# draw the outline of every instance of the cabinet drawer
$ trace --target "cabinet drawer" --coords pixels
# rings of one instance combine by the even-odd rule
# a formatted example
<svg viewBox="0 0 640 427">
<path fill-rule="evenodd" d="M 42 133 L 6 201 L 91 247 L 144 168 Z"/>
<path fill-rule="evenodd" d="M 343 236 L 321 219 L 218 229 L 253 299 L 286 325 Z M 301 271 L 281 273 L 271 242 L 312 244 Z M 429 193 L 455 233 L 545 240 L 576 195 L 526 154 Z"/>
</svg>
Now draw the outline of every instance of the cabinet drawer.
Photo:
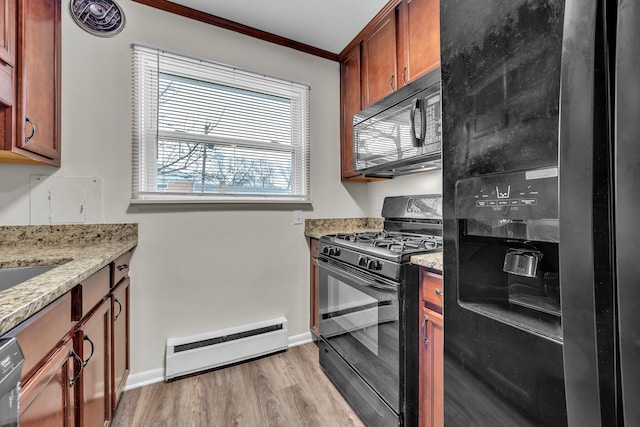
<svg viewBox="0 0 640 427">
<path fill-rule="evenodd" d="M 431 272 L 425 269 L 420 269 L 420 280 L 422 291 L 422 297 L 427 307 L 439 312 L 442 312 L 443 298 L 443 281 L 441 275 Z"/>
<path fill-rule="evenodd" d="M 72 321 L 71 298 L 72 293 L 68 292 L 5 334 L 5 337 L 16 337 L 23 352 L 25 359 L 22 372 L 22 382 L 30 377 L 43 360 L 61 342 L 74 326 L 76 322 Z"/>
<path fill-rule="evenodd" d="M 122 279 L 128 276 L 131 252 L 127 252 L 119 257 L 112 263 L 113 273 L 112 275 L 113 279 L 111 283 L 111 287 L 115 287 Z"/>
<path fill-rule="evenodd" d="M 319 244 L 319 240 L 314 238 L 310 238 L 310 253 L 311 257 L 316 258 L 318 257 Z"/>
<path fill-rule="evenodd" d="M 78 296 L 76 297 L 75 301 L 79 301 L 79 306 L 77 310 L 73 312 L 80 317 L 75 320 L 79 320 L 87 314 L 110 293 L 110 267 L 106 266 L 79 284 L 74 290 Z"/>
</svg>

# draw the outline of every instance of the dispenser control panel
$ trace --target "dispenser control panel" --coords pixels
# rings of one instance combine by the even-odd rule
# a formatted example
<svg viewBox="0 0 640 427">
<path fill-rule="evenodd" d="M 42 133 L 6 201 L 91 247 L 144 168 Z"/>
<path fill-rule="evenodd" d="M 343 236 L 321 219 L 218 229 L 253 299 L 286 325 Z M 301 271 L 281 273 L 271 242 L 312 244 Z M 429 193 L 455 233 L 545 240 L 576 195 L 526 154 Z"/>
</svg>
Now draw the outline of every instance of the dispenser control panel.
<svg viewBox="0 0 640 427">
<path fill-rule="evenodd" d="M 461 218 L 507 218 L 530 219 L 558 219 L 558 167 L 552 168 L 513 172 L 472 177 L 458 181 L 456 188 L 456 217 Z"/>
</svg>

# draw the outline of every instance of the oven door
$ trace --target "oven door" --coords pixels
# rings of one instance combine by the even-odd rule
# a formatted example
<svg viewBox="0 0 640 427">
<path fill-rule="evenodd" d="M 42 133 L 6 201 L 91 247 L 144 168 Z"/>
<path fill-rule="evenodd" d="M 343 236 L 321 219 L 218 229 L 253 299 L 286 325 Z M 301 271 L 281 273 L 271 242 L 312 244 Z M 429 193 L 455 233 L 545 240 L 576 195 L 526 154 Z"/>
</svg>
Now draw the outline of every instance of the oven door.
<svg viewBox="0 0 640 427">
<path fill-rule="evenodd" d="M 336 261 L 319 257 L 319 325 L 321 338 L 374 390 L 396 413 L 400 414 L 400 368 L 399 364 L 400 354 L 399 336 L 400 330 L 398 295 L 398 284 L 372 275 Z"/>
</svg>

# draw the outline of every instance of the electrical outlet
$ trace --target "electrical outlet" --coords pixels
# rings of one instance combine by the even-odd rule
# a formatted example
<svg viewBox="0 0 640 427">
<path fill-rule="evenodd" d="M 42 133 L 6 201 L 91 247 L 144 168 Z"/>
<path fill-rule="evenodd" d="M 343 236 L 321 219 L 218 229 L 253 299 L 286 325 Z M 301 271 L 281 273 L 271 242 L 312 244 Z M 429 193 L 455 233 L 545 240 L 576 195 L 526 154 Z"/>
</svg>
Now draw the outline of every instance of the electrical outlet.
<svg viewBox="0 0 640 427">
<path fill-rule="evenodd" d="M 293 213 L 293 224 L 296 225 L 302 224 L 303 220 L 303 215 L 301 210 L 294 210 Z"/>
</svg>

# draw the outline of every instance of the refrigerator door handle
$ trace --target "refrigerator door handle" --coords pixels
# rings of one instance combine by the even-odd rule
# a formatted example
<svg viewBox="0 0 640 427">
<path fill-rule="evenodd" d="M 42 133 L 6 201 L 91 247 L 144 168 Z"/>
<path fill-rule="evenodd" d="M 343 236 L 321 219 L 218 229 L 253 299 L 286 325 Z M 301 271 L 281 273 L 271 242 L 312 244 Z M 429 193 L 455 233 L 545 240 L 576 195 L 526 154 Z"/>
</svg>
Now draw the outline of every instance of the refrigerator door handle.
<svg viewBox="0 0 640 427">
<path fill-rule="evenodd" d="M 619 0 L 618 5 L 616 48 L 615 102 L 614 181 L 615 243 L 618 321 L 619 362 L 622 394 L 621 399 L 623 409 L 622 414 L 625 426 L 640 425 L 640 314 L 638 310 L 640 306 L 640 266 L 637 260 L 637 255 L 640 250 L 640 233 L 637 222 L 638 214 L 640 210 L 640 171 L 638 167 L 640 160 L 640 107 L 638 103 L 640 96 L 640 47 L 637 42 L 640 32 L 637 24 L 640 20 L 640 5 L 637 1 Z"/>
</svg>

